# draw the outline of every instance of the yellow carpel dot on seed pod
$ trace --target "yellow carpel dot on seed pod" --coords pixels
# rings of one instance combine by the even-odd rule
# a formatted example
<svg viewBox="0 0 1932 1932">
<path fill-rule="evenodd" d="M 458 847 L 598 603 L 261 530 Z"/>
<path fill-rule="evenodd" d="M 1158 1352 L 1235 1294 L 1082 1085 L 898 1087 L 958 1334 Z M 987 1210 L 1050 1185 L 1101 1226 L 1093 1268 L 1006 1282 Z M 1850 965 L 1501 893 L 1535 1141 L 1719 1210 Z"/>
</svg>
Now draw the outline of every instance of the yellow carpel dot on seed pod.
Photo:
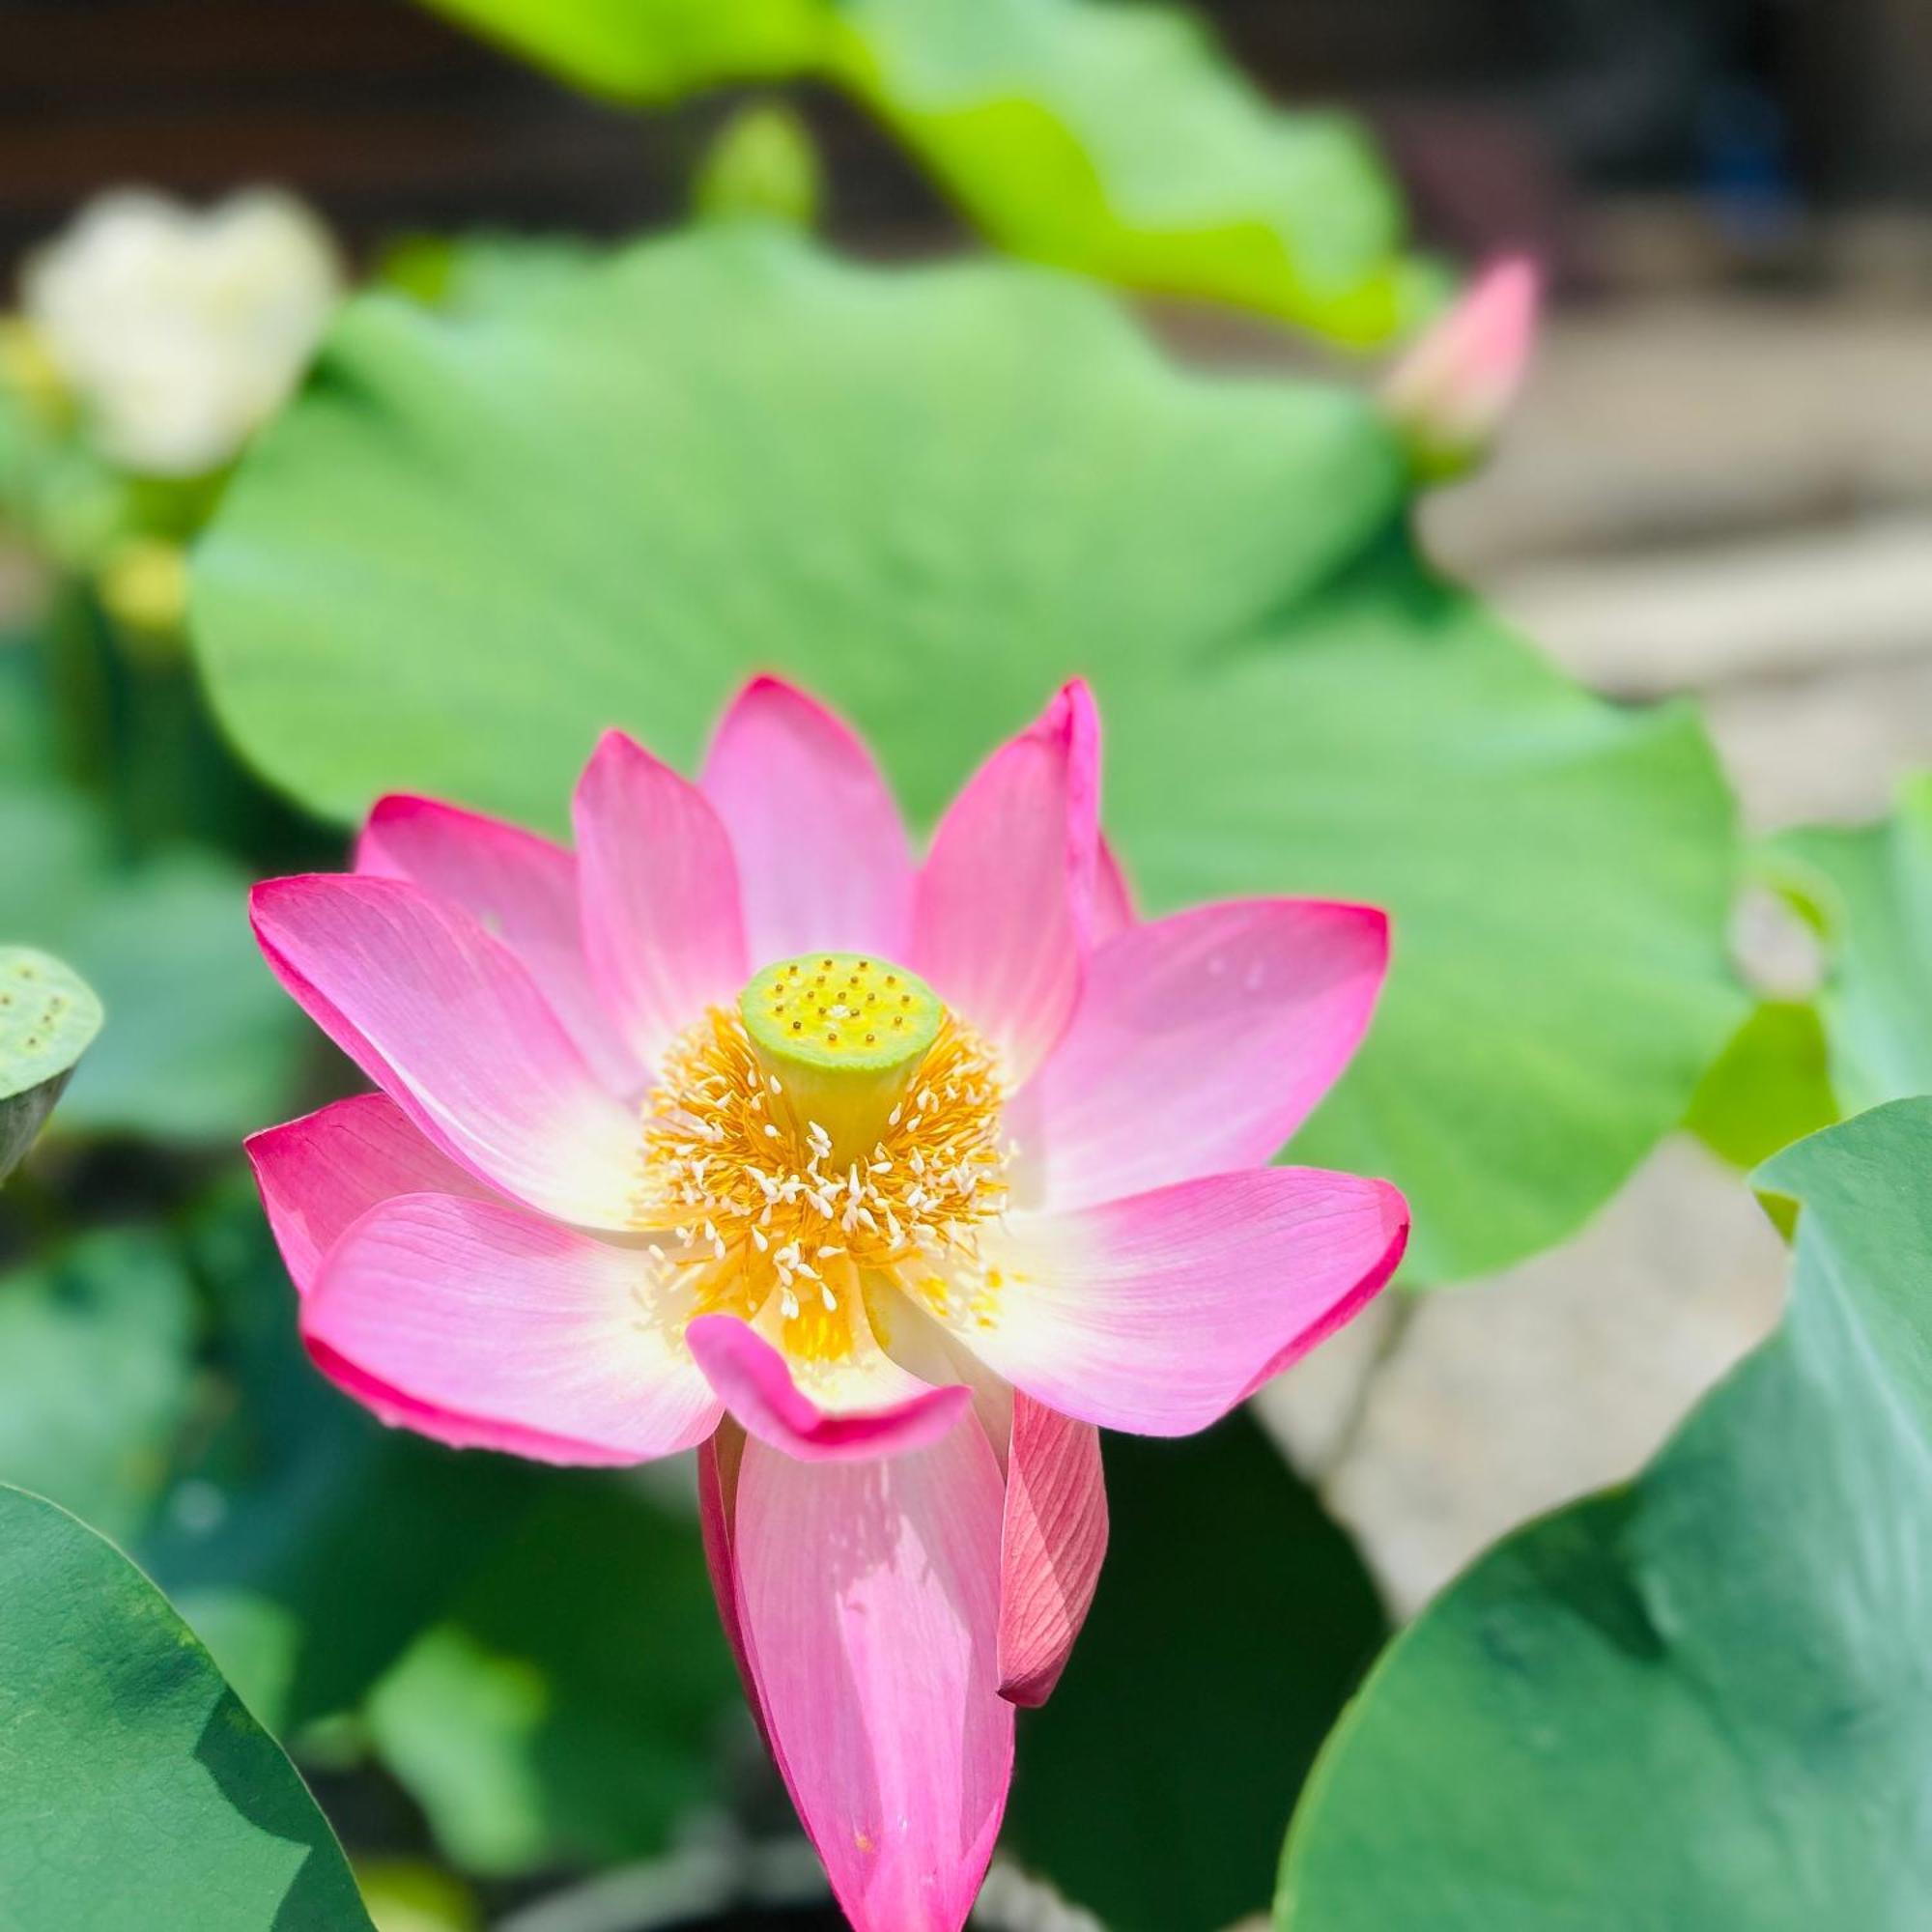
<svg viewBox="0 0 1932 1932">
<path fill-rule="evenodd" d="M 782 961 L 754 977 L 732 1010 L 714 1009 L 668 1056 L 646 1112 L 634 1216 L 639 1229 L 665 1232 L 652 1250 L 692 1277 L 691 1313 L 728 1312 L 758 1322 L 800 1360 L 838 1361 L 858 1349 L 879 1288 L 895 1285 L 942 1315 L 984 1294 L 978 1231 L 1005 1208 L 1010 1149 L 1001 1135 L 1001 1092 L 990 1048 L 914 974 L 873 955 L 823 952 Z"/>
</svg>

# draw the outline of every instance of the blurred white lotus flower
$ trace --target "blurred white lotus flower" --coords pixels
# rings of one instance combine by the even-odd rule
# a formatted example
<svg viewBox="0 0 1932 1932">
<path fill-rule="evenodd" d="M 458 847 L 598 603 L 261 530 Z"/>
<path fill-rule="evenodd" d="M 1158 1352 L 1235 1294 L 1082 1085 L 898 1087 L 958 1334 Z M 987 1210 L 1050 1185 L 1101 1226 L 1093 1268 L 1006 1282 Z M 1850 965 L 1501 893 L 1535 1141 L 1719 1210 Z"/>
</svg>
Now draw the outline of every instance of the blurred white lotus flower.
<svg viewBox="0 0 1932 1932">
<path fill-rule="evenodd" d="M 277 190 L 242 191 L 204 213 L 140 189 L 111 192 L 94 200 L 64 234 L 31 257 L 22 275 L 23 307 L 56 366 L 75 393 L 97 445 L 110 460 L 141 472 L 189 476 L 222 465 L 276 411 L 299 380 L 343 290 L 340 261 L 325 226 L 302 203 Z"/>
</svg>

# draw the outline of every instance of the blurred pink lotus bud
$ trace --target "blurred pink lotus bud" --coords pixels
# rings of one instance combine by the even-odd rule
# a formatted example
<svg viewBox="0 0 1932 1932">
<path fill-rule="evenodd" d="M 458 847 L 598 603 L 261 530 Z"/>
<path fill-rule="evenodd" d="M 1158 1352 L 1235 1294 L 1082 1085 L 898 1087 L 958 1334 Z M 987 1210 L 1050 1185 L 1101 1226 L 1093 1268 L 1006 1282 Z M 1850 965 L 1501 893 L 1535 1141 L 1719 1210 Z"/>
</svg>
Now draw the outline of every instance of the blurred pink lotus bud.
<svg viewBox="0 0 1932 1932">
<path fill-rule="evenodd" d="M 1542 296 L 1542 276 L 1535 263 L 1519 255 L 1493 263 L 1448 314 L 1421 339 L 1392 372 L 1381 393 L 1384 412 L 1407 439 L 1418 473 L 1425 482 L 1440 482 L 1467 472 L 1487 455 L 1522 383 L 1534 349 Z"/>
</svg>

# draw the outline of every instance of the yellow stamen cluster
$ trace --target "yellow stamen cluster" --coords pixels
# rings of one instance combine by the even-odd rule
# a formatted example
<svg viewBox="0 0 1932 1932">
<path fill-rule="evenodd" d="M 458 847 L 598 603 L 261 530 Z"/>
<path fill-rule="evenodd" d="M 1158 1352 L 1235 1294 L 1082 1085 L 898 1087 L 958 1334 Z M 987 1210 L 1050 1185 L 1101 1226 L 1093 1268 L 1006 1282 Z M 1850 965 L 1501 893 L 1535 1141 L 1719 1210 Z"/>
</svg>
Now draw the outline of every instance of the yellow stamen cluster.
<svg viewBox="0 0 1932 1932">
<path fill-rule="evenodd" d="M 941 1311 L 955 1268 L 970 1279 L 977 1265 L 977 1230 L 1005 1208 L 1009 1151 L 1000 1135 L 1001 1094 L 990 1050 L 971 1028 L 948 1014 L 894 1101 L 859 1141 L 799 1112 L 783 1077 L 762 1063 L 741 1013 L 714 1009 L 668 1056 L 645 1117 L 636 1214 L 639 1227 L 669 1234 L 652 1252 L 691 1275 L 693 1314 L 726 1312 L 751 1321 L 775 1308 L 786 1349 L 804 1359 L 833 1359 L 852 1352 L 867 1292 L 883 1281 L 896 1284 Z"/>
</svg>

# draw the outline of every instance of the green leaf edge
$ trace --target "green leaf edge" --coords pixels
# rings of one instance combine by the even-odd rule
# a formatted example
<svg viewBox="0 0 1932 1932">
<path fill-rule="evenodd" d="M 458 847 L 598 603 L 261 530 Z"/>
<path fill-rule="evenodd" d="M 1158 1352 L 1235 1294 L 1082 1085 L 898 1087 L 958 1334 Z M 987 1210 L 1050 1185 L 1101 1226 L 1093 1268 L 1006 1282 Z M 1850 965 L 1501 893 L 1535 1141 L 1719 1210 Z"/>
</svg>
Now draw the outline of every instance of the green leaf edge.
<svg viewBox="0 0 1932 1932">
<path fill-rule="evenodd" d="M 1767 1350 L 1782 1345 L 1789 1308 L 1771 1337 L 1748 1351 L 1696 1403 L 1634 1476 L 1561 1505 L 1515 1528 L 1476 1557 L 1390 1640 L 1348 1703 L 1311 1769 L 1287 1830 L 1268 1922 L 1271 1932 L 1296 1932 L 1297 1900 L 1293 1889 L 1298 1850 L 1311 1820 L 1318 1816 L 1335 1770 L 1383 1678 L 1396 1667 L 1437 1606 L 1504 1548 L 1573 1513 L 1613 1503 L 1635 1492 L 1658 1462 L 1671 1455 L 1681 1438 L 1696 1426 L 1705 1408 Z M 1840 1158 L 1839 1138 L 1848 1124 L 1901 1113 L 1927 1114 L 1928 1101 L 1920 1097 L 1891 1101 L 1812 1132 L 1765 1160 L 1748 1175 L 1747 1183 L 1789 1238 L 1816 1184 Z"/>
<path fill-rule="evenodd" d="M 286 1769 L 290 1783 L 313 1811 L 319 1831 L 310 1855 L 327 1858 L 332 1852 L 344 1897 L 358 1901 L 355 1918 L 340 1921 L 344 1932 L 378 1932 L 360 1904 L 360 1890 L 339 1838 L 282 1745 L 249 1711 L 201 1640 L 145 1571 L 116 1544 L 58 1503 L 31 1491 L 0 1482 L 0 1497 L 16 1498 L 73 1527 L 84 1541 L 103 1548 L 110 1559 L 130 1573 L 181 1648 L 195 1653 L 274 1758 Z"/>
</svg>

